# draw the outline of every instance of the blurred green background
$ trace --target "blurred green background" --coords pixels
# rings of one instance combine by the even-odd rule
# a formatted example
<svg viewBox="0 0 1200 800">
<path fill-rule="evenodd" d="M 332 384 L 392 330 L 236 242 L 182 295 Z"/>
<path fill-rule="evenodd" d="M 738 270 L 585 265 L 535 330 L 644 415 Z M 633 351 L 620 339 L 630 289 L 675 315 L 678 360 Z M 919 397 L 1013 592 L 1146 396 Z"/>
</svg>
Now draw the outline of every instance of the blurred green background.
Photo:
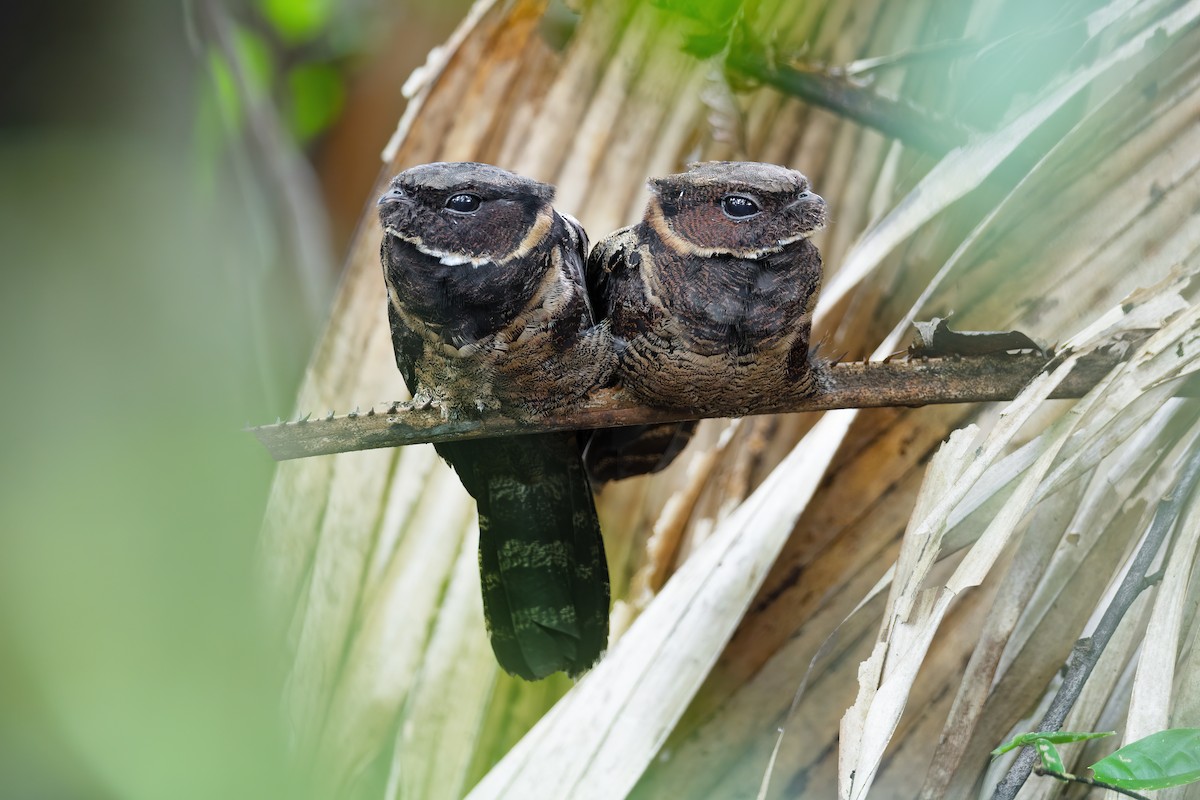
<svg viewBox="0 0 1200 800">
<path fill-rule="evenodd" d="M 145 2 L 12 4 L 0 34 L 0 239 L 5 287 L 0 296 L 0 413 L 0 798 L 210 798 L 303 796 L 283 767 L 285 746 L 276 708 L 283 668 L 255 616 L 254 551 L 273 465 L 242 426 L 288 414 L 305 361 L 324 320 L 346 243 L 379 170 L 379 153 L 403 109 L 402 81 L 463 15 L 467 2 L 284 0 Z"/>
</svg>

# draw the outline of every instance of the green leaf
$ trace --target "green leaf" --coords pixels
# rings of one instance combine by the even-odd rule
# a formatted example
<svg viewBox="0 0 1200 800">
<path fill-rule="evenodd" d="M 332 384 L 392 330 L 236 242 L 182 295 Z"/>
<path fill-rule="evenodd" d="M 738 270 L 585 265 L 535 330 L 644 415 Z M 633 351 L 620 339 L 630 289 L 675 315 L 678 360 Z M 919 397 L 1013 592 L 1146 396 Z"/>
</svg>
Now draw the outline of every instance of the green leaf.
<svg viewBox="0 0 1200 800">
<path fill-rule="evenodd" d="M 219 116 L 218 119 L 225 121 L 231 129 L 238 129 L 241 123 L 243 110 L 233 73 L 227 60 L 213 47 L 208 54 L 208 63 L 211 82 L 209 89 L 203 96 L 204 102 L 208 102 Z"/>
<path fill-rule="evenodd" d="M 260 36 L 245 28 L 238 28 L 235 34 L 234 43 L 238 60 L 245 82 L 245 90 L 252 101 L 259 102 L 269 97 L 275 71 L 274 63 L 270 48 Z"/>
<path fill-rule="evenodd" d="M 1041 740 L 1054 744 L 1063 744 L 1115 735 L 1115 731 L 1101 732 L 1085 732 L 1051 731 L 1049 732 L 1028 732 L 1017 736 L 992 751 L 990 755 L 994 757 L 1016 748 L 1035 744 Z"/>
<path fill-rule="evenodd" d="M 1061 774 L 1066 771 L 1060 756 L 1053 743 L 1044 738 L 1038 738 L 1034 743 L 1035 748 L 1045 769 Z"/>
<path fill-rule="evenodd" d="M 332 0 L 260 0 L 259 4 L 263 13 L 282 38 L 293 44 L 312 40 L 326 27 L 330 20 L 335 6 Z"/>
<path fill-rule="evenodd" d="M 1091 766 L 1096 779 L 1124 789 L 1158 789 L 1182 785 L 1200 780 L 1200 728 L 1180 728 L 1161 731 L 1127 745 Z"/>
<path fill-rule="evenodd" d="M 234 31 L 232 54 L 225 52 L 215 45 L 209 47 L 205 55 L 209 80 L 202 85 L 196 98 L 195 139 L 195 154 L 199 185 L 210 191 L 216 164 L 229 141 L 237 139 L 243 129 L 248 109 L 269 99 L 274 70 L 272 57 L 268 46 L 262 39 L 246 29 L 239 28 Z"/>
<path fill-rule="evenodd" d="M 287 78 L 290 100 L 290 118 L 292 130 L 300 141 L 306 141 L 326 128 L 336 117 L 343 105 L 344 91 L 341 78 L 337 70 L 327 65 L 309 64 L 293 68 Z"/>
<path fill-rule="evenodd" d="M 246 104 L 236 71 L 229 58 L 216 47 L 210 47 L 207 56 L 210 83 L 202 95 L 201 102 L 210 105 L 203 112 L 213 114 L 223 122 L 228 131 L 233 132 L 240 130 L 244 117 Z M 273 68 L 270 54 L 265 42 L 249 31 L 238 29 L 235 34 L 236 61 L 245 81 L 245 91 L 257 100 L 268 96 Z"/>
</svg>

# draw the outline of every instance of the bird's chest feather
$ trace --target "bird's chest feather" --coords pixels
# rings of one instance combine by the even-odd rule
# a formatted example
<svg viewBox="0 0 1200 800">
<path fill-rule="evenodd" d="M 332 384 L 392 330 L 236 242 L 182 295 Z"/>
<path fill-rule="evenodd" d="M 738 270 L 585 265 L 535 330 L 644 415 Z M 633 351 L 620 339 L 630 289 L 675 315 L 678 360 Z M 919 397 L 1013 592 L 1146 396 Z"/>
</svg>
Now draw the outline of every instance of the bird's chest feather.
<svg viewBox="0 0 1200 800">
<path fill-rule="evenodd" d="M 768 263 L 747 259 L 693 257 L 658 261 L 654 268 L 643 272 L 644 305 L 652 312 L 644 315 L 655 322 L 626 342 L 624 383 L 631 392 L 649 403 L 739 415 L 768 407 L 780 393 L 805 389 L 812 380 L 807 357 L 807 342 L 811 327 L 811 307 L 819 286 L 819 273 L 794 269 L 791 259 Z"/>
<path fill-rule="evenodd" d="M 448 344 L 458 347 L 492 336 L 511 324 L 516 316 L 529 304 L 542 282 L 547 271 L 544 258 L 538 269 L 515 269 L 495 265 L 445 264 L 433 257 L 407 247 L 392 261 L 397 267 L 388 270 L 388 284 L 407 316 L 420 322 Z"/>
<path fill-rule="evenodd" d="M 659 299 L 667 313 L 664 317 L 674 337 L 686 342 L 697 352 L 745 357 L 759 350 L 770 350 L 792 331 L 798 311 L 803 305 L 803 289 L 787 271 L 762 261 L 719 257 L 685 259 L 668 265 L 663 278 L 664 290 Z"/>
<path fill-rule="evenodd" d="M 420 355 L 415 359 L 414 370 L 422 390 L 437 405 L 457 412 L 476 410 L 542 411 L 573 398 L 588 387 L 590 363 L 582 364 L 578 344 L 591 322 L 582 290 L 564 276 L 559 259 L 553 258 L 536 280 L 511 287 L 489 286 L 486 277 L 450 278 L 438 287 L 424 280 L 402 295 L 403 284 L 396 286 L 393 299 L 398 308 L 398 317 L 421 339 Z M 517 307 L 513 299 L 525 300 Z"/>
</svg>

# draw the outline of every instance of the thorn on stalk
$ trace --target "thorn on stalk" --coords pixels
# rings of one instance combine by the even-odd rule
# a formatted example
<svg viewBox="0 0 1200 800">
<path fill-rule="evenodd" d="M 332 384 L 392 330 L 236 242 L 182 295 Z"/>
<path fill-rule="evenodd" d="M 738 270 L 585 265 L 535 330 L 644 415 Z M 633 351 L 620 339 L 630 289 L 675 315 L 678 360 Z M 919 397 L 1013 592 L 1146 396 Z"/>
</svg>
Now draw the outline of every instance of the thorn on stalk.
<svg viewBox="0 0 1200 800">
<path fill-rule="evenodd" d="M 815 360 L 819 355 L 822 349 L 829 347 L 831 342 L 829 333 L 828 332 L 812 345 L 809 351 L 810 360 Z"/>
<path fill-rule="evenodd" d="M 829 367 L 827 392 L 792 403 L 782 397 L 778 412 L 886 406 L 919 406 L 931 403 L 980 401 L 1010 399 L 1045 366 L 1038 358 L 1013 359 L 1007 355 L 949 359 L 882 362 L 864 358 L 865 369 L 843 351 Z M 321 437 L 304 436 L 305 426 L 295 424 L 254 432 L 277 460 L 377 448 L 490 436 L 505 436 L 529 434 L 532 426 L 502 417 L 462 421 L 449 432 L 434 424 L 429 398 L 418 398 L 417 403 L 405 400 L 377 402 L 365 412 L 356 406 L 357 420 L 346 414 L 321 424 Z M 675 412 L 639 406 L 616 390 L 605 389 L 598 393 L 595 405 L 555 417 L 545 424 L 545 430 L 590 429 L 686 419 Z M 1057 397 L 1080 397 L 1121 361 L 1117 353 L 1088 352 L 1063 383 Z M 981 375 L 988 379 L 985 389 L 971 388 Z M 301 416 L 295 423 L 324 418 L 323 414 Z M 947 392 L 951 386 L 960 390 L 951 397 Z"/>
<path fill-rule="evenodd" d="M 325 418 L 325 421 L 332 421 L 335 416 L 335 410 L 329 410 Z"/>
<path fill-rule="evenodd" d="M 1151 587 L 1160 582 L 1163 578 L 1165 574 L 1165 568 L 1160 568 L 1159 570 L 1145 577 L 1142 584 L 1142 588 L 1143 590 Z"/>
</svg>

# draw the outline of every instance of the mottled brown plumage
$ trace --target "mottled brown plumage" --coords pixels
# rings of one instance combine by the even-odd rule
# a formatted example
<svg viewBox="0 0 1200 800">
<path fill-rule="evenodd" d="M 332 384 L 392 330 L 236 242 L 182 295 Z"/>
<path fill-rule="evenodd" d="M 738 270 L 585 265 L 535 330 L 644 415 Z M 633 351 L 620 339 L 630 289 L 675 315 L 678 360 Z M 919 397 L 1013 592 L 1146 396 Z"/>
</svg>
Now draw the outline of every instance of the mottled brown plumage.
<svg viewBox="0 0 1200 800">
<path fill-rule="evenodd" d="M 648 405 L 738 416 L 756 412 L 775 402 L 780 394 L 809 395 L 820 391 L 821 373 L 809 356 L 811 317 L 820 287 L 822 259 L 809 237 L 825 224 L 825 202 L 811 191 L 802 173 L 774 165 L 745 162 L 711 162 L 692 166 L 686 173 L 650 180 L 652 195 L 642 222 L 612 234 L 593 249 L 588 261 L 588 282 L 598 312 L 609 318 L 620 359 L 618 378 L 629 392 Z M 586 453 L 588 471 L 595 481 L 615 480 L 662 469 L 684 448 L 696 423 L 595 431 Z"/>
<path fill-rule="evenodd" d="M 825 224 L 825 205 L 800 172 L 774 165 L 745 162 L 710 162 L 691 166 L 688 172 L 650 180 L 652 194 L 642 222 L 614 233 L 594 248 L 588 262 L 588 280 L 597 306 L 610 320 L 620 359 L 619 378 L 627 390 L 646 404 L 737 416 L 755 412 L 777 401 L 780 394 L 805 395 L 819 392 L 821 379 L 809 356 L 811 320 L 821 281 L 821 258 L 809 237 Z"/>
<path fill-rule="evenodd" d="M 435 163 L 412 168 L 397 176 L 379 204 L 385 232 L 382 253 L 389 293 L 389 311 L 398 359 L 418 403 L 431 403 L 449 415 L 500 408 L 525 417 L 569 407 L 610 377 L 614 364 L 607 328 L 596 328 L 582 273 L 588 238 L 579 223 L 554 211 L 552 187 L 488 165 L 469 163 Z M 447 206 L 452 201 L 479 208 L 461 212 Z"/>
<path fill-rule="evenodd" d="M 615 363 L 607 325 L 596 326 L 583 278 L 588 239 L 578 223 L 553 211 L 553 188 L 486 164 L 436 163 L 412 168 L 398 175 L 378 203 L 385 234 L 381 250 L 396 361 L 417 403 L 436 406 L 448 418 L 497 409 L 524 419 L 569 407 L 610 379 Z M 485 616 L 495 654 L 505 670 L 533 681 L 560 670 L 577 675 L 596 661 L 607 643 L 609 587 L 599 524 L 575 434 L 551 434 L 437 445 L 438 452 L 451 463 L 479 507 L 480 561 Z"/>
</svg>

